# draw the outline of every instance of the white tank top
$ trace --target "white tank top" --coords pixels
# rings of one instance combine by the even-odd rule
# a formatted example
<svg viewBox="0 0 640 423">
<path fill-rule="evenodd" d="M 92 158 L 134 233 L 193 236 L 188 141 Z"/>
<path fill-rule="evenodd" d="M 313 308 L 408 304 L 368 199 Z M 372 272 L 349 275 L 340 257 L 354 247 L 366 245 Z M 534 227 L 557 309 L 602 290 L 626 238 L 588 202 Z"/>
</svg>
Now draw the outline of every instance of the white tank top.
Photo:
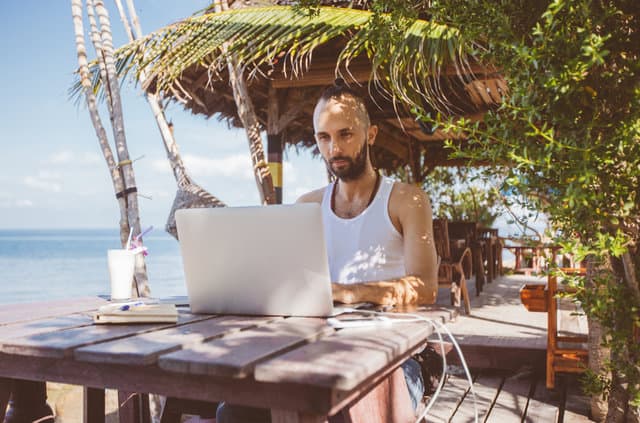
<svg viewBox="0 0 640 423">
<path fill-rule="evenodd" d="M 388 211 L 389 196 L 395 182 L 390 178 L 382 176 L 378 191 L 370 205 L 359 215 L 350 219 L 344 219 L 337 216 L 331 208 L 331 199 L 334 183 L 329 184 L 326 189 L 321 203 L 325 238 L 327 248 L 331 281 L 345 284 L 393 279 L 405 276 L 403 237 L 392 224 Z"/>
</svg>

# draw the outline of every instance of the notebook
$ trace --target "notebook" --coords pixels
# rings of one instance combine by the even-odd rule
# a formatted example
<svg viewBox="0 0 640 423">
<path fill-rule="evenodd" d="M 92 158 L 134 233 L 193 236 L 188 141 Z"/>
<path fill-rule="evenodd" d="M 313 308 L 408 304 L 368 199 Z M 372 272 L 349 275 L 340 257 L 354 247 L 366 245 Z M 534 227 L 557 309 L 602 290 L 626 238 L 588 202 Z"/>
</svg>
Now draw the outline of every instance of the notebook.
<svg viewBox="0 0 640 423">
<path fill-rule="evenodd" d="M 255 207 L 236 207 L 184 209 L 176 211 L 176 222 L 184 268 L 185 281 L 191 309 L 195 313 L 304 316 L 329 316 L 334 314 L 326 248 L 324 238 L 320 204 L 296 204 Z"/>
</svg>

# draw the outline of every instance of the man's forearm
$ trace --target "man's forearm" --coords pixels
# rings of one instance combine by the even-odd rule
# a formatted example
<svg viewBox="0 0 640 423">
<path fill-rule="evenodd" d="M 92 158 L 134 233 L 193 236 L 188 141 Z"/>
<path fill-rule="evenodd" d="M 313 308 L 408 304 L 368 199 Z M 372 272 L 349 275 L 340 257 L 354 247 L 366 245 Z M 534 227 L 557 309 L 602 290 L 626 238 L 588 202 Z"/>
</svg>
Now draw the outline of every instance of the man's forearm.
<svg viewBox="0 0 640 423">
<path fill-rule="evenodd" d="M 415 276 L 407 276 L 398 279 L 350 284 L 332 283 L 334 301 L 350 304 L 361 302 L 368 302 L 387 305 L 396 304 L 431 304 L 435 302 L 437 291 L 437 287 L 436 283 L 431 283 L 425 284 L 422 278 Z"/>
</svg>

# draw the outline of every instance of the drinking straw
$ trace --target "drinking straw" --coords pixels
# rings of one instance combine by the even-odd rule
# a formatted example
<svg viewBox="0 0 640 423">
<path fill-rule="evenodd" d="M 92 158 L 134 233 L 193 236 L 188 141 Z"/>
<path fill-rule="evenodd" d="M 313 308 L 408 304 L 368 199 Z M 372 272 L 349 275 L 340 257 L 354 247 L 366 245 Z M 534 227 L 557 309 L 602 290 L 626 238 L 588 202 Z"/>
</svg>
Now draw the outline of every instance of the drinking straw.
<svg viewBox="0 0 640 423">
<path fill-rule="evenodd" d="M 134 228 L 131 228 L 129 233 L 125 248 L 125 250 L 129 250 L 131 240 L 133 229 Z"/>
<path fill-rule="evenodd" d="M 142 239 L 144 235 L 145 235 L 150 232 L 153 228 L 153 225 L 150 226 L 139 234 L 134 237 L 134 240 Z"/>
</svg>

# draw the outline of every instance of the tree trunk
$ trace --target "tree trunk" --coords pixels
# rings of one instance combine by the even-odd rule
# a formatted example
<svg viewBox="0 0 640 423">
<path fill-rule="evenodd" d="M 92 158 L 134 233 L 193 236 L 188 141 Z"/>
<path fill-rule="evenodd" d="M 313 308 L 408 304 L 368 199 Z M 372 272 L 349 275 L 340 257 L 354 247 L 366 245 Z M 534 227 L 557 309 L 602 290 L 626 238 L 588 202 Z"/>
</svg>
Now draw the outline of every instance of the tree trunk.
<svg viewBox="0 0 640 423">
<path fill-rule="evenodd" d="M 177 239 L 177 232 L 175 220 L 175 213 L 177 209 L 184 208 L 209 207 L 225 207 L 224 203 L 195 183 L 188 174 L 180 155 L 173 131 L 165 116 L 160 97 L 156 94 L 143 91 L 156 121 L 178 188 L 174 202 L 169 214 L 165 229 Z M 127 8 L 132 22 L 131 26 L 120 0 L 116 0 L 116 5 L 120 14 L 124 27 L 130 41 L 141 38 L 143 34 L 132 0 L 127 0 Z M 140 84 L 145 86 L 146 76 L 145 72 L 141 71 L 139 77 Z"/>
<path fill-rule="evenodd" d="M 626 371 L 620 371 L 620 366 L 613 366 L 607 416 L 605 421 L 608 423 L 631 422 L 634 413 L 630 404 L 630 377 Z M 620 313 L 615 314 L 612 331 L 619 334 L 626 333 L 625 337 L 627 341 L 612 349 L 612 363 L 625 363 L 629 366 L 639 366 L 638 357 L 634 356 L 633 344 L 635 340 L 633 327 L 628 323 L 631 316 Z M 617 281 L 621 286 L 624 297 L 633 299 L 633 303 L 638 304 L 638 284 L 635 274 L 635 269 L 631 256 L 628 252 L 619 257 L 612 257 L 611 262 L 611 270 L 614 276 L 613 280 Z"/>
<path fill-rule="evenodd" d="M 109 145 L 107 135 L 103 125 L 98 111 L 96 99 L 91 87 L 84 35 L 82 15 L 82 0 L 72 0 L 72 16 L 74 25 L 76 46 L 79 68 L 79 74 L 91 120 L 96 132 L 100 147 L 110 172 L 115 193 L 124 190 L 124 184 L 120 173 L 117 168 L 112 151 Z M 125 198 L 118 199 L 122 213 L 121 219 L 126 221 L 125 206 Z"/>
<path fill-rule="evenodd" d="M 602 346 L 603 336 L 602 328 L 599 321 L 587 314 L 588 330 L 588 367 L 595 375 L 602 375 L 605 363 L 609 358 L 610 350 Z M 600 394 L 593 394 L 590 399 L 591 417 L 598 422 L 604 422 L 607 412 L 607 400 Z M 593 281 L 597 271 L 596 265 L 593 258 L 589 257 L 586 261 L 586 266 L 585 289 L 592 290 L 598 289 Z"/>
<path fill-rule="evenodd" d="M 275 204 L 275 192 L 271 174 L 264 156 L 264 150 L 260 133 L 260 127 L 245 82 L 242 69 L 233 57 L 228 57 L 228 64 L 229 78 L 232 86 L 234 97 L 237 107 L 239 116 L 247 134 L 254 171 L 255 178 L 260 198 L 262 204 Z"/>
<path fill-rule="evenodd" d="M 125 245 L 130 229 L 140 234 L 140 225 L 137 198 L 137 191 L 133 169 L 128 152 L 124 130 L 118 83 L 113 58 L 113 49 L 108 14 L 101 0 L 88 0 L 88 13 L 92 28 L 93 40 L 101 70 L 101 76 L 107 95 L 110 115 L 118 160 L 116 164 L 109 147 L 104 128 L 100 121 L 93 93 L 88 93 L 91 89 L 83 84 L 88 103 L 93 102 L 94 112 L 90 111 L 105 157 L 105 145 L 112 160 L 107 161 L 113 180 L 120 182 L 114 184 L 121 211 L 120 226 L 121 244 Z M 137 254 L 135 280 L 132 290 L 132 296 L 148 296 L 150 292 L 147 282 L 146 269 L 143 256 Z M 82 55 L 86 69 L 86 50 L 84 46 L 84 31 L 82 25 L 82 6 L 80 1 L 72 1 L 72 7 L 74 11 L 74 24 L 76 28 L 76 42 L 80 64 L 81 51 L 78 42 L 82 43 Z M 94 11 L 98 16 L 99 27 L 95 20 Z M 95 126 L 98 121 L 100 126 Z M 88 68 L 86 76 L 88 79 Z"/>
</svg>

